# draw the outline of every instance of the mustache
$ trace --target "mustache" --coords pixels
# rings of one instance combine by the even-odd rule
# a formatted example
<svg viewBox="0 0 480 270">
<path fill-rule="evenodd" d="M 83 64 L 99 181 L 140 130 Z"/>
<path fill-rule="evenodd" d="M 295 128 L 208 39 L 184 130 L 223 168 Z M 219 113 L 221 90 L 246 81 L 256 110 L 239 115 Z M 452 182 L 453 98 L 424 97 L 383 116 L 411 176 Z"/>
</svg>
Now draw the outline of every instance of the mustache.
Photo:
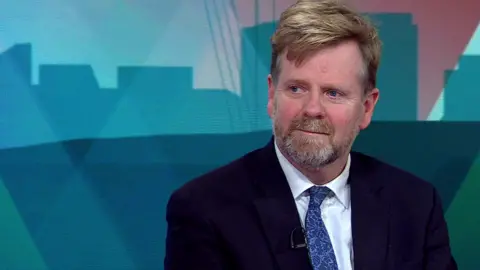
<svg viewBox="0 0 480 270">
<path fill-rule="evenodd" d="M 301 119 L 296 119 L 291 122 L 290 129 L 291 131 L 295 130 L 299 130 L 316 133 L 321 133 L 329 135 L 333 132 L 333 129 L 329 123 L 323 120 L 314 118 L 299 118 Z"/>
</svg>

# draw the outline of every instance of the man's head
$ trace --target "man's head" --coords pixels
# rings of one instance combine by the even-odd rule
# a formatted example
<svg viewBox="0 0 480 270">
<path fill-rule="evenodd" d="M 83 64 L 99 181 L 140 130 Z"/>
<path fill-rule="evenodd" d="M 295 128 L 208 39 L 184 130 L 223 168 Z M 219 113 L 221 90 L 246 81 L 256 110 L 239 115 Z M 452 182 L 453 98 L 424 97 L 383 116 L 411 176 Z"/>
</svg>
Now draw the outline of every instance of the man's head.
<svg viewBox="0 0 480 270">
<path fill-rule="evenodd" d="M 381 44 L 376 30 L 367 20 L 347 6 L 336 0 L 301 0 L 282 13 L 277 29 L 272 38 L 272 54 L 271 73 L 268 78 L 269 90 L 268 112 L 273 121 L 273 128 L 276 141 L 281 151 L 291 160 L 305 169 L 316 170 L 348 154 L 359 131 L 365 128 L 369 125 L 379 92 L 376 86 L 376 75 L 380 59 Z"/>
</svg>

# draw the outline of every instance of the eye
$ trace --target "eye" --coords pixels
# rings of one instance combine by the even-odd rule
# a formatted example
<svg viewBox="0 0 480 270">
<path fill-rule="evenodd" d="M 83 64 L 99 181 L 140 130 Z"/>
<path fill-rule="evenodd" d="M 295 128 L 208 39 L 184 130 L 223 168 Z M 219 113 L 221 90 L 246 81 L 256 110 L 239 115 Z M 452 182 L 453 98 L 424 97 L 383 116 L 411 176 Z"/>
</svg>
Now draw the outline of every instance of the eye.
<svg viewBox="0 0 480 270">
<path fill-rule="evenodd" d="M 288 89 L 293 93 L 297 93 L 301 91 L 301 88 L 297 86 L 289 86 Z"/>
<path fill-rule="evenodd" d="M 339 96 L 341 95 L 339 91 L 335 90 L 328 90 L 327 93 L 327 95 L 331 96 L 329 97 L 334 97 L 334 98 Z"/>
</svg>

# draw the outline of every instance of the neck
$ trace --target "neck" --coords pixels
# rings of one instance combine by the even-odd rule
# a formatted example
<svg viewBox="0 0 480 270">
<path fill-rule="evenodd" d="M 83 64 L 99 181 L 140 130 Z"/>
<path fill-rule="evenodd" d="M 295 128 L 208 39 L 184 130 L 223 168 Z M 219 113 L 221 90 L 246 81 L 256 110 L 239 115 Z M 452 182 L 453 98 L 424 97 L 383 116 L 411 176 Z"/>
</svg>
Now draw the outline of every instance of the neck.
<svg viewBox="0 0 480 270">
<path fill-rule="evenodd" d="M 288 157 L 286 157 L 289 162 L 298 170 L 307 177 L 310 181 L 316 185 L 324 185 L 332 181 L 340 175 L 344 170 L 347 163 L 349 153 L 346 153 L 331 163 L 322 167 L 313 169 L 311 168 L 305 168 L 299 165 L 294 162 Z"/>
</svg>

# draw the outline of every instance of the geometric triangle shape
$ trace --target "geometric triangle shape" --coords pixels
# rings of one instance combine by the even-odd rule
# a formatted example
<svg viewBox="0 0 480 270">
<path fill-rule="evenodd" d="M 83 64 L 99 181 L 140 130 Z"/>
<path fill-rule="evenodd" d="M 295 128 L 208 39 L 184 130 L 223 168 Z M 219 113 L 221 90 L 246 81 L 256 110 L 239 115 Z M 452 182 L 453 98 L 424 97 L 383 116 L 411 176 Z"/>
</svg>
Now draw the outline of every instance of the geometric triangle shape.
<svg viewBox="0 0 480 270">
<path fill-rule="evenodd" d="M 451 72 L 444 90 L 444 114 L 442 120 L 447 121 L 467 121 L 478 122 L 480 119 L 480 110 L 478 106 L 478 101 L 480 98 L 480 55 L 463 55 L 459 60 L 457 70 Z"/>
<path fill-rule="evenodd" d="M 57 198 L 63 189 L 68 179 L 74 172 L 74 167 L 71 163 L 68 156 L 63 149 L 61 143 L 52 143 L 27 147 L 7 149 L 0 150 L 0 175 L 2 176 L 5 187 L 9 190 L 11 197 L 30 232 L 34 234 L 38 227 L 42 222 L 45 215 Z"/>
<path fill-rule="evenodd" d="M 94 140 L 92 139 L 81 139 L 77 140 L 73 140 L 60 142 L 65 150 L 68 154 L 70 158 L 70 160 L 77 168 L 82 166 L 82 165 L 84 161 L 85 157 L 90 150 L 92 144 L 93 144 Z"/>
<path fill-rule="evenodd" d="M 479 227 L 480 229 L 480 215 L 474 213 L 479 213 L 480 201 L 480 152 L 478 157 L 460 188 L 457 192 L 454 199 L 446 213 L 446 217 L 448 224 L 452 250 L 457 261 L 458 269 L 480 269 L 480 262 L 478 259 L 478 251 L 477 247 L 480 240 Z"/>
<path fill-rule="evenodd" d="M 67 140 L 89 138 L 95 138 L 107 122 L 108 118 L 114 109 L 120 97 L 119 91 L 100 88 L 96 78 L 92 67 L 88 65 L 42 65 L 40 68 L 40 80 L 37 91 L 38 91 L 37 97 L 42 107 L 46 117 L 60 140 Z"/>
<path fill-rule="evenodd" d="M 466 47 L 464 54 L 465 55 L 480 55 L 480 23 L 479 23 L 475 31 L 470 40 L 470 41 Z"/>
<path fill-rule="evenodd" d="M 128 248 L 130 256 L 138 269 L 148 269 L 155 265 L 163 265 L 165 231 L 166 233 L 165 209 L 169 195 L 180 185 L 182 181 L 177 173 L 181 170 L 185 173 L 192 172 L 193 166 L 183 165 L 179 167 L 172 164 L 151 163 L 133 163 L 129 164 L 121 163 L 107 163 L 85 164 L 85 172 L 90 175 L 84 178 L 90 183 L 90 188 L 96 195 L 98 203 L 102 206 L 103 212 L 115 225 L 115 231 Z M 182 179 L 186 181 L 190 179 Z"/>
<path fill-rule="evenodd" d="M 161 152 L 154 150 L 150 142 L 144 145 L 131 145 L 118 142 L 125 141 L 129 142 L 128 137 L 143 136 L 147 136 L 151 134 L 150 128 L 145 122 L 145 118 L 140 116 L 137 108 L 133 103 L 131 97 L 127 95 L 123 95 L 122 99 L 118 103 L 114 111 L 108 121 L 100 132 L 96 140 L 92 140 L 88 152 L 85 157 L 86 163 L 111 162 L 128 162 L 142 162 L 146 160 L 154 160 L 154 157 L 161 155 Z M 137 156 L 128 154 L 127 150 L 130 145 L 136 149 L 129 149 L 138 153 L 139 151 L 143 154 Z"/>
<path fill-rule="evenodd" d="M 445 88 L 448 83 L 448 81 L 453 72 L 455 72 L 455 70 L 446 70 L 444 73 L 444 86 Z"/>
<path fill-rule="evenodd" d="M 445 98 L 444 100 L 445 93 L 445 89 L 452 74 L 457 71 L 458 67 L 458 62 L 456 69 L 446 70 L 444 73 L 444 88 L 435 105 L 430 113 L 429 120 L 440 120 L 444 117 L 445 105 Z M 480 55 L 480 24 L 478 24 L 477 28 L 471 38 L 469 43 L 466 46 L 463 56 Z M 462 61 L 462 56 L 459 60 Z M 442 120 L 448 120 L 447 118 Z"/>
<path fill-rule="evenodd" d="M 361 132 L 355 141 L 353 149 L 371 155 L 416 175 L 431 183 L 438 189 L 445 209 L 449 206 L 473 163 L 480 148 L 480 123 L 472 122 L 459 123 L 438 121 L 386 122 L 372 122 L 368 129 Z M 378 138 L 383 138 L 379 145 Z M 462 139 L 458 141 L 459 133 Z"/>
<path fill-rule="evenodd" d="M 67 182 L 60 195 L 43 218 L 43 222 L 36 231 L 34 236 L 45 260 L 52 269 L 89 269 L 93 267 L 97 269 L 137 269 L 130 257 L 130 248 L 124 245 L 118 233 L 117 227 L 99 205 L 97 195 L 91 191 L 87 180 L 82 172 L 76 172 Z"/>
<path fill-rule="evenodd" d="M 0 238 L 4 244 L 0 245 L 0 260 L 2 269 L 30 269 L 47 270 L 48 268 L 42 258 L 30 234 L 16 208 L 14 203 L 10 197 L 9 193 L 3 184 L 0 177 Z"/>
<path fill-rule="evenodd" d="M 151 133 L 148 126 L 145 122 L 144 118 L 140 115 L 137 108 L 129 95 L 123 94 L 121 98 L 113 110 L 111 115 L 102 128 L 99 132 L 97 138 L 113 138 L 120 137 L 141 136 L 150 135 Z"/>
<path fill-rule="evenodd" d="M 1 110 L 0 117 L 0 148 L 9 148 L 56 141 L 56 137 L 52 131 L 48 123 L 42 116 L 42 112 L 38 107 L 35 94 L 35 89 L 31 85 L 31 46 L 28 44 L 19 44 L 0 54 L 0 72 L 2 75 L 0 78 L 0 106 Z"/>
<path fill-rule="evenodd" d="M 188 118 L 178 116 L 184 116 L 189 111 L 188 106 L 185 102 L 193 90 L 193 69 L 190 67 L 142 67 L 131 66 L 119 68 L 119 88 L 128 93 L 125 96 L 131 101 L 149 128 L 149 135 L 166 134 L 181 134 L 187 132 L 192 132 L 188 127 Z M 171 87 L 164 87 L 164 85 L 171 85 Z"/>
</svg>

